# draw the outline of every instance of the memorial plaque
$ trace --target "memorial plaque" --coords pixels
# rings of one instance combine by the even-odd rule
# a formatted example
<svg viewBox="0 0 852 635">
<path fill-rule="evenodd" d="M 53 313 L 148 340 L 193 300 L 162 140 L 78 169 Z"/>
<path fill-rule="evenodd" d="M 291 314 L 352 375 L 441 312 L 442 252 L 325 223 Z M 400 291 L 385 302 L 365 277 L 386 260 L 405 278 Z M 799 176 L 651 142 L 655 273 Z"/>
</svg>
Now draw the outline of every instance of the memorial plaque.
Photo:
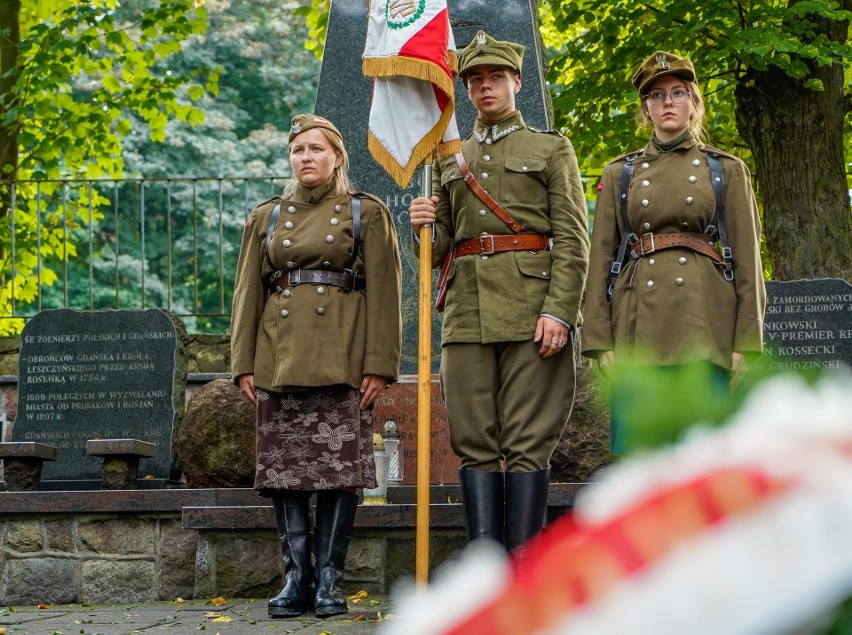
<svg viewBox="0 0 852 635">
<path fill-rule="evenodd" d="M 416 374 L 418 357 L 417 338 L 417 310 L 419 263 L 412 249 L 407 211 L 412 199 L 419 195 L 419 176 L 415 177 L 407 189 L 401 189 L 374 160 L 368 149 L 368 124 L 373 80 L 362 75 L 362 55 L 366 39 L 368 16 L 368 0 L 332 2 L 328 23 L 327 36 L 314 112 L 329 118 L 341 130 L 351 162 L 350 172 L 357 188 L 375 194 L 384 200 L 393 214 L 398 230 L 403 263 L 404 331 L 402 373 Z M 537 3 L 526 0 L 502 0 L 498 10 L 484 0 L 448 0 L 448 9 L 456 47 L 460 51 L 472 40 L 478 30 L 483 29 L 497 39 L 515 41 L 526 47 L 523 63 L 522 88 L 515 102 L 528 124 L 543 129 L 551 128 L 552 108 L 544 77 L 545 62 L 537 26 Z M 455 86 L 457 122 L 463 139 L 470 135 L 475 121 L 475 113 L 461 80 L 457 79 Z M 440 355 L 440 315 L 433 312 L 433 372 L 437 372 Z"/>
<path fill-rule="evenodd" d="M 767 282 L 767 303 L 764 327 L 764 335 L 766 356 L 764 363 L 774 370 L 796 370 L 849 369 L 852 365 L 852 285 L 841 279 L 814 279 L 783 282 Z"/>
<path fill-rule="evenodd" d="M 399 431 L 403 458 L 403 485 L 415 485 L 417 479 L 418 385 L 417 376 L 400 376 L 399 381 L 383 392 L 376 401 L 374 409 L 374 431 L 381 433 L 388 418 L 394 419 Z M 448 424 L 444 404 L 440 394 L 439 380 L 433 377 L 431 384 L 430 469 L 430 485 L 458 484 L 458 470 L 461 460 L 451 451 Z"/>
<path fill-rule="evenodd" d="M 57 461 L 44 465 L 42 475 L 43 486 L 64 489 L 81 486 L 86 481 L 100 482 L 101 458 L 86 456 L 86 441 L 94 439 L 139 439 L 156 445 L 155 457 L 140 461 L 139 476 L 169 479 L 172 459 L 172 435 L 183 410 L 186 376 L 186 334 L 181 322 L 163 310 L 83 311 L 62 309 L 42 311 L 31 319 L 22 332 L 19 371 L 18 409 L 11 440 L 37 442 L 57 447 Z"/>
</svg>

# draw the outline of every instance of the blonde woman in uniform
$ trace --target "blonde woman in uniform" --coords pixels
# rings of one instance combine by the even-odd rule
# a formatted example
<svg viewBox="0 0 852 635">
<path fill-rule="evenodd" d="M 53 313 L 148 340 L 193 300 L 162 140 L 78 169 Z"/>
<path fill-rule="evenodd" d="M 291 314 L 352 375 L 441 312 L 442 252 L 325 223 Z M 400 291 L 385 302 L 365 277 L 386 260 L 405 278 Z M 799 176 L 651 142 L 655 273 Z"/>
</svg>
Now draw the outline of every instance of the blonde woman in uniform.
<svg viewBox="0 0 852 635">
<path fill-rule="evenodd" d="M 348 177 L 348 158 L 340 131 L 328 120 L 312 115 L 294 116 L 289 137 L 289 155 L 294 178 L 281 195 L 254 208 L 243 233 L 234 293 L 232 319 L 232 376 L 247 398 L 257 405 L 256 490 L 272 501 L 283 557 L 285 588 L 267 604 L 271 617 L 293 617 L 309 610 L 322 617 L 348 612 L 346 601 L 339 586 L 358 503 L 357 488 L 377 486 L 372 450 L 372 404 L 381 391 L 398 377 L 401 345 L 401 269 L 396 232 L 388 208 L 372 194 L 354 193 Z M 310 496 L 317 492 L 315 533 L 311 518 Z M 316 541 L 315 565 L 313 559 L 314 532 Z"/>
<path fill-rule="evenodd" d="M 704 105 L 691 60 L 660 50 L 643 62 L 631 81 L 640 95 L 640 120 L 654 130 L 646 147 L 615 159 L 604 169 L 596 208 L 582 345 L 583 355 L 596 359 L 603 374 L 612 376 L 615 363 L 638 355 L 648 362 L 676 373 L 686 364 L 707 364 L 720 382 L 736 384 L 750 359 L 761 354 L 765 297 L 760 256 L 760 223 L 749 171 L 740 159 L 703 143 Z M 619 402 L 617 386 L 613 400 L 613 450 L 624 450 L 630 432 L 624 429 L 622 413 L 648 404 Z"/>
</svg>

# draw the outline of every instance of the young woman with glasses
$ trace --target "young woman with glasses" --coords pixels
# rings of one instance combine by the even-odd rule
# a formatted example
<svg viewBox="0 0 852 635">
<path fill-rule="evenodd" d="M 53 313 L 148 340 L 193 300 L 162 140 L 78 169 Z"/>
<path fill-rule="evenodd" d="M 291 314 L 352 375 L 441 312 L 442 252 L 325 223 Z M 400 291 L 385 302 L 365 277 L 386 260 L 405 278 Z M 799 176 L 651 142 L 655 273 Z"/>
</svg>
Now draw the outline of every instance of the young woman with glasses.
<svg viewBox="0 0 852 635">
<path fill-rule="evenodd" d="M 647 146 L 613 160 L 606 168 L 598 188 L 583 332 L 583 355 L 596 359 L 603 374 L 614 379 L 612 449 L 619 452 L 631 446 L 629 412 L 654 406 L 620 395 L 616 367 L 625 362 L 653 364 L 675 374 L 691 364 L 708 365 L 711 375 L 726 386 L 737 384 L 750 358 L 761 354 L 765 296 L 760 255 L 760 222 L 749 171 L 741 160 L 703 143 L 704 104 L 691 60 L 660 50 L 646 60 L 631 79 L 640 96 L 639 125 L 654 128 Z"/>
</svg>

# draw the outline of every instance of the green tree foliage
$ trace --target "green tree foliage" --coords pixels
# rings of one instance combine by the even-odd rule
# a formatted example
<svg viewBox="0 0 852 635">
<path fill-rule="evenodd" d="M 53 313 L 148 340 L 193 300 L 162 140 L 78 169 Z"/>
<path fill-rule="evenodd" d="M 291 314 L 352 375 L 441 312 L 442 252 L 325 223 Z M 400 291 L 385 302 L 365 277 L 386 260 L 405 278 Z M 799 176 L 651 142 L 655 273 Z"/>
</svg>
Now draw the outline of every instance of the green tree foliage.
<svg viewBox="0 0 852 635">
<path fill-rule="evenodd" d="M 669 50 L 693 59 L 707 105 L 711 143 L 745 158 L 756 174 L 765 215 L 767 244 L 777 278 L 852 276 L 852 217 L 849 206 L 850 169 L 852 152 L 849 117 L 852 50 L 848 40 L 852 0 L 782 0 L 699 2 L 684 0 L 656 0 L 640 3 L 618 0 L 602 3 L 585 0 L 543 0 L 540 4 L 541 31 L 552 58 L 548 75 L 558 126 L 568 131 L 584 169 L 598 172 L 610 158 L 645 145 L 649 132 L 636 132 L 635 117 L 639 99 L 629 80 L 641 62 L 656 50 Z M 813 233 L 802 232 L 802 228 L 814 227 Z"/>
<path fill-rule="evenodd" d="M 119 177 L 123 173 L 122 138 L 133 131 L 132 116 L 145 123 L 151 140 L 163 141 L 168 121 L 174 118 L 194 125 L 203 122 L 203 113 L 192 103 L 217 90 L 217 75 L 198 65 L 175 71 L 169 61 L 181 50 L 181 41 L 206 29 L 206 11 L 191 0 L 141 0 L 130 3 L 108 0 L 77 2 L 70 0 L 22 0 L 15 11 L 3 11 L 0 33 L 5 39 L 2 51 L 6 70 L 2 104 L 3 179 L 18 179 L 17 189 L 2 185 L 0 215 L 11 228 L 0 235 L 0 315 L 12 315 L 12 297 L 18 304 L 37 301 L 42 288 L 56 281 L 55 266 L 76 254 L 73 236 L 99 217 L 99 206 L 106 201 L 86 189 L 72 195 L 58 183 L 37 183 L 32 179 L 55 179 L 68 176 Z M 13 332 L 21 328 L 21 321 L 2 320 L 0 328 Z"/>
</svg>

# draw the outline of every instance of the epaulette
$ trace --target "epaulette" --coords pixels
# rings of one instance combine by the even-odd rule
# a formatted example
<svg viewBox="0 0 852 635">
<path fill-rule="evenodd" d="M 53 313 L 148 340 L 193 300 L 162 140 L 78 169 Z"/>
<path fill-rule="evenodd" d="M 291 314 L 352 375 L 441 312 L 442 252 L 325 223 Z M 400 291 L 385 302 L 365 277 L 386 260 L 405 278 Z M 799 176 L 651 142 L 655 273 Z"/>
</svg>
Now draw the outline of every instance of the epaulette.
<svg viewBox="0 0 852 635">
<path fill-rule="evenodd" d="M 722 157 L 730 159 L 739 160 L 738 157 L 714 147 L 704 144 L 698 146 L 700 151 L 707 153 L 711 153 Z"/>
<path fill-rule="evenodd" d="M 619 161 L 625 160 L 631 156 L 639 156 L 645 153 L 645 147 L 637 150 L 627 152 L 613 159 L 610 163 L 615 163 Z"/>
<path fill-rule="evenodd" d="M 352 196 L 357 196 L 360 198 L 367 198 L 372 200 L 380 204 L 380 205 L 387 206 L 379 197 L 371 193 L 367 192 L 358 191 L 356 192 L 351 192 Z"/>
<path fill-rule="evenodd" d="M 265 206 L 271 203 L 277 203 L 281 202 L 282 198 L 277 195 L 266 200 L 255 206 L 254 211 L 258 211 Z"/>
<path fill-rule="evenodd" d="M 533 132 L 553 135 L 558 136 L 564 136 L 560 131 L 551 129 L 545 130 L 539 129 L 533 126 L 527 125 L 527 129 Z"/>
</svg>

